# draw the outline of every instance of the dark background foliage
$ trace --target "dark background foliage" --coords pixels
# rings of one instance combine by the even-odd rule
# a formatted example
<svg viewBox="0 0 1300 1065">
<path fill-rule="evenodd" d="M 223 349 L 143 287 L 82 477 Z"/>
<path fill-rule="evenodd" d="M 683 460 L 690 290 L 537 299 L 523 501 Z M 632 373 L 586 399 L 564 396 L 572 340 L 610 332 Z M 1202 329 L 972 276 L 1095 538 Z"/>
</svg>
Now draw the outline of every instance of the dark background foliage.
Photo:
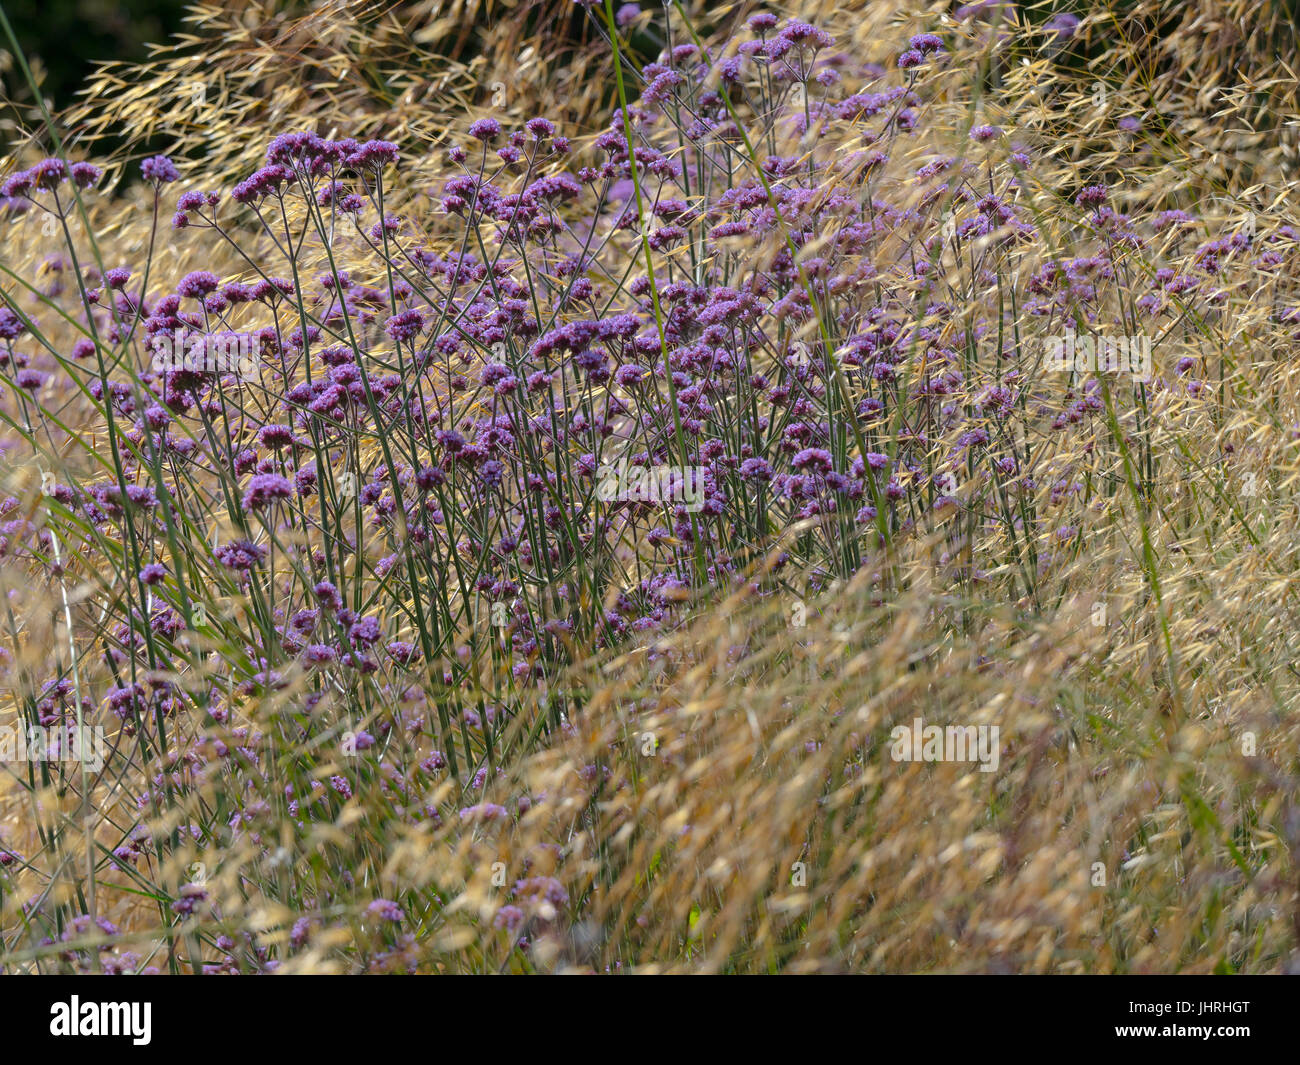
<svg viewBox="0 0 1300 1065">
<path fill-rule="evenodd" d="M 185 4 L 180 0 L 3 0 L 2 6 L 33 69 L 42 82 L 43 94 L 58 106 L 66 106 L 95 61 L 111 59 L 130 60 L 146 57 L 146 43 L 161 41 L 181 28 Z M 18 102 L 31 99 L 4 41 L 0 40 L 0 51 L 4 51 L 4 84 L 6 95 Z"/>
</svg>

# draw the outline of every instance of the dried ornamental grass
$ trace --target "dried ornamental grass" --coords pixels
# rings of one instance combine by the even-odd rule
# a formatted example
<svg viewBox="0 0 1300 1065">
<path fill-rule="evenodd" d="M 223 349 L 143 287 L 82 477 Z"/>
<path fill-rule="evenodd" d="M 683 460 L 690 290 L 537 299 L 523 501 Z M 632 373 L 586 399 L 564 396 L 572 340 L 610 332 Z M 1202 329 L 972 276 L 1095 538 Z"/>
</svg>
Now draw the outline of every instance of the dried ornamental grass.
<svg viewBox="0 0 1300 1065">
<path fill-rule="evenodd" d="M 1193 7 L 1099 8 L 1077 23 L 1005 5 L 810 5 L 805 19 L 716 10 L 707 41 L 694 15 L 588 7 L 579 38 L 523 38 L 514 9 L 462 36 L 459 8 L 323 6 L 296 20 L 256 5 L 194 12 L 198 35 L 138 70 L 104 69 L 48 157 L 24 142 L 7 165 L 0 318 L 7 497 L 0 505 L 8 736 L 37 729 L 44 756 L 8 754 L 0 811 L 0 931 L 11 970 L 202 971 L 1269 972 L 1293 965 L 1297 929 L 1293 615 L 1296 319 L 1290 132 L 1272 110 L 1291 90 L 1265 33 L 1246 37 Z M 172 101 L 192 50 L 208 60 L 203 94 Z M 138 138 L 99 168 L 97 138 L 127 128 Z M 69 736 L 100 738 L 92 757 L 67 758 Z M 515 63 L 519 77 L 502 98 L 488 78 Z M 167 156 L 132 148 L 158 134 L 174 138 Z M 646 64 L 636 42 L 656 33 L 666 50 Z M 429 66 L 449 78 L 430 102 Z"/>
</svg>

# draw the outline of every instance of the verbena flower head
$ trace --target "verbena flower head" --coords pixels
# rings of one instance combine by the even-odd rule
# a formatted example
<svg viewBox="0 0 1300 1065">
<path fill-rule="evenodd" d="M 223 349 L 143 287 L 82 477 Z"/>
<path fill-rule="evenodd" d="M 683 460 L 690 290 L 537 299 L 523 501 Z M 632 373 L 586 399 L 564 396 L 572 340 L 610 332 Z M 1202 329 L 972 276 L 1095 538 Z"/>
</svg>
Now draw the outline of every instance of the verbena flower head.
<svg viewBox="0 0 1300 1065">
<path fill-rule="evenodd" d="M 485 118 L 475 121 L 469 128 L 469 136 L 486 143 L 491 143 L 501 135 L 501 124 L 494 118 Z"/>
<path fill-rule="evenodd" d="M 103 176 L 103 170 L 95 165 L 85 162 L 72 163 L 70 173 L 73 182 L 79 189 L 90 189 L 99 183 Z"/>
<path fill-rule="evenodd" d="M 159 185 L 174 182 L 180 179 L 180 173 L 168 156 L 159 155 L 144 159 L 141 164 L 141 173 L 146 181 Z"/>
<path fill-rule="evenodd" d="M 28 172 L 34 187 L 45 190 L 54 190 L 68 178 L 68 166 L 59 158 L 48 158 L 38 163 Z"/>
<path fill-rule="evenodd" d="M 250 510 L 261 510 L 278 501 L 291 498 L 294 494 L 293 484 L 286 478 L 278 474 L 266 473 L 252 477 L 243 499 L 244 507 Z"/>
</svg>

